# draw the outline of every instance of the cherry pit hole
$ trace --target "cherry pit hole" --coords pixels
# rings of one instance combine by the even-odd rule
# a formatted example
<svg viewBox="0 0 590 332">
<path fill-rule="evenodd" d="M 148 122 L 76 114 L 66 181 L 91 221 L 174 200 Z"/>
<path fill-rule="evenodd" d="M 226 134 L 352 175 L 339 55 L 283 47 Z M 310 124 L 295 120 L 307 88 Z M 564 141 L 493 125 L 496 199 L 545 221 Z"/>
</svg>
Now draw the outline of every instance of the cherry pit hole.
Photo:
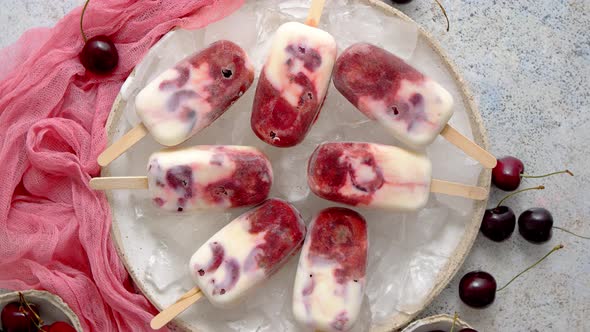
<svg viewBox="0 0 590 332">
<path fill-rule="evenodd" d="M 223 68 L 221 71 L 223 76 L 227 79 L 231 78 L 233 74 L 232 70 L 227 68 Z"/>
</svg>

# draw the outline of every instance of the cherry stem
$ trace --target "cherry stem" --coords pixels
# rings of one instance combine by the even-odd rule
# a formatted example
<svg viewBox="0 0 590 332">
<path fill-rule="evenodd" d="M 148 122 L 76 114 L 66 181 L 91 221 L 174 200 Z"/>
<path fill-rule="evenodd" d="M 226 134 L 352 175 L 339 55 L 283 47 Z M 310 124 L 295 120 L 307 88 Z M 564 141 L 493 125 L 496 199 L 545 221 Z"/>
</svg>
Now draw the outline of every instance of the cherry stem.
<svg viewBox="0 0 590 332">
<path fill-rule="evenodd" d="M 550 255 L 556 251 L 561 249 L 565 247 L 561 244 L 560 244 L 556 246 L 549 252 L 544 256 L 537 261 L 537 262 L 530 266 L 526 269 L 518 274 L 514 277 L 505 285 L 496 291 L 498 292 L 504 289 L 520 276 L 536 266 L 537 265 Z"/>
<path fill-rule="evenodd" d="M 583 239 L 587 239 L 590 240 L 590 237 L 583 236 L 572 232 L 568 230 L 557 226 L 553 226 L 553 228 L 558 229 L 565 232 L 575 236 Z"/>
<path fill-rule="evenodd" d="M 454 332 L 454 331 L 458 317 L 458 313 L 456 312 L 455 312 L 452 325 L 450 331 L 450 332 Z"/>
<path fill-rule="evenodd" d="M 450 24 L 448 16 L 446 11 L 444 7 L 440 1 L 441 0 L 435 0 L 436 4 L 437 3 L 441 10 L 446 20 L 447 24 L 446 31 L 448 32 L 450 28 Z"/>
<path fill-rule="evenodd" d="M 31 312 L 32 312 L 36 320 L 32 322 L 39 328 L 43 323 L 43 321 L 39 315 L 33 310 L 24 296 L 20 291 L 19 294 L 19 298 L 21 306 L 24 304 L 25 304 L 30 311 Z"/>
<path fill-rule="evenodd" d="M 87 42 L 87 38 L 84 31 L 83 26 L 83 21 L 84 15 L 90 0 L 86 0 L 86 1 L 82 10 L 81 16 L 80 19 L 80 28 L 83 39 L 85 43 Z"/>
<path fill-rule="evenodd" d="M 542 178 L 558 174 L 568 173 L 570 176 L 574 176 L 574 174 L 570 171 L 566 169 L 567 170 L 559 171 L 543 175 L 533 175 L 521 174 L 520 176 L 523 178 Z"/>
<path fill-rule="evenodd" d="M 542 185 L 540 185 L 540 186 L 522 189 L 509 194 L 506 196 L 501 200 L 500 201 L 496 207 L 496 208 L 500 207 L 505 200 L 517 194 L 525 191 L 534 190 L 542 190 L 546 188 Z"/>
</svg>

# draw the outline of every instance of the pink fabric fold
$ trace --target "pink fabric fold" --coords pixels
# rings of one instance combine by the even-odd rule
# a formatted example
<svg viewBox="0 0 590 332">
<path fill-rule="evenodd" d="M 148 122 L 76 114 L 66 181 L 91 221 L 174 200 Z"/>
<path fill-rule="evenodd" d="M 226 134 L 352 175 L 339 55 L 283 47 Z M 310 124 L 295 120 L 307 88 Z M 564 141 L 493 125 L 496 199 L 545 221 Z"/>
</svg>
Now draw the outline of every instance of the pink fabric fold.
<svg viewBox="0 0 590 332">
<path fill-rule="evenodd" d="M 117 255 L 109 234 L 111 223 L 110 210 L 104 194 L 89 189 L 88 180 L 100 172 L 96 158 L 106 145 L 105 123 L 112 104 L 124 80 L 153 44 L 174 27 L 197 29 L 222 18 L 240 7 L 244 0 L 103 0 L 90 2 L 84 21 L 85 31 L 88 37 L 104 34 L 110 36 L 117 46 L 120 62 L 115 72 L 107 76 L 98 76 L 86 71 L 77 58 L 83 44 L 79 29 L 81 7 L 72 11 L 52 28 L 35 28 L 24 33 L 17 43 L 0 50 L 0 161 L 2 165 L 2 185 L 0 189 L 0 288 L 16 289 L 45 289 L 62 297 L 79 317 L 84 331 L 150 331 L 148 324 L 155 311 L 144 296 L 135 292 L 128 275 Z"/>
</svg>

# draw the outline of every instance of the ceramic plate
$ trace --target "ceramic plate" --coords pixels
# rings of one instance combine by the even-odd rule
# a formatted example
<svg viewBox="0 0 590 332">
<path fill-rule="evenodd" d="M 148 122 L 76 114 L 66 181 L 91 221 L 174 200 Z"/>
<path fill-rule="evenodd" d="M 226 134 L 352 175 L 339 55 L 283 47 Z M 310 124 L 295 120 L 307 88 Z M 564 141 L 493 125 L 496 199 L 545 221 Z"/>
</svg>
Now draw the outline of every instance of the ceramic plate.
<svg viewBox="0 0 590 332">
<path fill-rule="evenodd" d="M 355 330 L 389 330 L 403 326 L 432 300 L 444 287 L 459 267 L 474 241 L 486 203 L 433 194 L 425 208 L 415 213 L 397 213 L 356 209 L 368 220 L 370 247 L 366 298 Z M 108 194 L 113 214 L 113 235 L 121 257 L 138 286 L 156 307 L 163 308 L 171 304 L 182 294 L 194 286 L 189 276 L 187 265 L 191 254 L 212 235 L 245 210 L 183 214 L 165 213 L 154 207 L 146 190 L 118 190 Z M 271 195 L 288 200 L 298 208 L 307 222 L 321 209 L 335 204 L 317 198 L 308 189 L 305 176 L 308 157 L 319 143 L 329 140 L 352 140 L 401 145 L 381 127 L 365 118 L 331 86 L 322 113 L 304 142 L 296 147 L 285 149 L 270 147 L 256 138 L 248 124 L 256 81 L 251 89 L 216 122 L 182 145 L 231 144 L 256 146 L 268 155 L 273 165 L 275 177 Z M 392 51 L 438 81 L 449 90 L 455 101 L 455 112 L 450 124 L 485 148 L 487 143 L 480 117 L 458 73 L 431 37 L 403 14 L 378 1 L 333 0 L 328 2 L 320 26 L 335 36 L 341 51 L 350 44 L 361 41 L 371 42 Z M 136 68 L 123 87 L 107 123 L 108 136 L 112 143 L 138 123 L 133 104 L 136 93 L 155 76 L 184 57 L 219 39 L 229 39 L 241 45 L 249 54 L 259 73 L 273 33 L 280 24 L 292 20 L 303 21 L 309 2 L 301 1 L 260 0 L 247 2 L 240 10 L 222 21 L 197 31 L 176 30 L 169 33 L 156 45 Z M 204 298 L 176 319 L 176 323 L 184 329 L 210 331 L 297 331 L 290 304 L 297 258 L 293 258 L 286 266 L 252 294 L 239 307 L 229 310 L 215 309 Z M 425 152 L 432 159 L 434 178 L 489 187 L 490 173 L 440 137 Z M 102 171 L 104 176 L 144 175 L 149 154 L 162 148 L 151 137 L 147 137 Z"/>
</svg>

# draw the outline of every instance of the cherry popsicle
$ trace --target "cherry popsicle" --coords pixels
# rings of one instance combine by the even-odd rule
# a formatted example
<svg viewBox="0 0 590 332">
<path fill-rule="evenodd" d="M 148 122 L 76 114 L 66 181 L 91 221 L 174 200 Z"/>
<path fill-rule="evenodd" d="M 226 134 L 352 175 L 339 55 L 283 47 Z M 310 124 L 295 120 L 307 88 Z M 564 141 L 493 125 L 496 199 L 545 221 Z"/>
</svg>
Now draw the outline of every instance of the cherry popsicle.
<svg viewBox="0 0 590 332">
<path fill-rule="evenodd" d="M 287 202 L 272 198 L 235 219 L 214 235 L 194 253 L 189 264 L 189 271 L 197 286 L 182 296 L 179 300 L 152 319 L 150 326 L 154 329 L 159 329 L 198 300 L 203 294 L 215 307 L 226 308 L 238 304 L 251 291 L 283 266 L 290 257 L 300 249 L 306 232 L 305 225 L 298 211 Z"/>
<path fill-rule="evenodd" d="M 191 148 L 181 149 L 168 149 L 152 154 L 147 165 L 148 177 L 100 177 L 91 179 L 90 188 L 101 190 L 112 189 L 149 189 L 153 201 L 156 206 L 165 210 L 179 212 L 206 209 L 223 209 L 256 205 L 268 197 L 273 177 L 272 167 L 267 157 L 261 152 L 255 148 L 246 146 L 196 146 Z"/>
<path fill-rule="evenodd" d="M 301 253 L 294 286 L 293 299 L 293 310 L 295 318 L 302 325 L 312 329 L 327 332 L 345 331 L 350 329 L 357 319 L 362 304 L 366 280 L 367 257 L 368 251 L 367 226 L 364 218 L 356 212 L 346 208 L 332 207 L 323 210 L 315 217 L 310 225 Z"/>
<path fill-rule="evenodd" d="M 395 210 L 413 211 L 421 208 L 427 203 L 430 192 L 435 192 L 478 200 L 483 200 L 487 198 L 488 192 L 485 188 L 470 186 L 452 182 L 431 179 L 431 164 L 427 157 L 393 146 L 361 142 L 327 142 L 319 145 L 310 157 L 308 167 L 308 183 L 311 191 L 320 197 L 332 201 L 354 206 L 359 206 Z"/>
<path fill-rule="evenodd" d="M 269 55 L 263 69 L 258 83 L 254 101 L 251 119 L 251 126 L 254 132 L 260 139 L 269 144 L 278 147 L 289 147 L 297 145 L 304 139 L 318 116 L 327 92 L 337 51 L 336 42 L 330 34 L 316 27 L 319 21 L 324 1 L 314 0 L 306 24 L 295 22 L 285 23 L 278 28 L 275 34 Z"/>
<path fill-rule="evenodd" d="M 424 75 L 395 55 L 377 46 L 366 43 L 358 43 L 349 47 L 339 56 L 334 68 L 334 85 L 339 92 L 367 117 L 378 122 L 388 129 L 393 136 L 412 148 L 423 148 L 432 143 L 439 134 L 487 168 L 494 168 L 497 162 L 495 157 L 447 124 L 453 113 L 453 99 L 449 92 L 436 82 Z"/>
<path fill-rule="evenodd" d="M 139 92 L 135 100 L 136 112 L 142 122 L 128 132 L 101 153 L 98 158 L 99 165 L 106 166 L 144 137 L 149 132 L 158 143 L 167 146 L 175 146 L 185 141 L 208 126 L 228 110 L 230 106 L 247 91 L 254 79 L 254 69 L 245 51 L 235 43 L 225 40 L 213 43 L 203 50 L 181 61 L 172 68 L 163 72 Z"/>
</svg>

